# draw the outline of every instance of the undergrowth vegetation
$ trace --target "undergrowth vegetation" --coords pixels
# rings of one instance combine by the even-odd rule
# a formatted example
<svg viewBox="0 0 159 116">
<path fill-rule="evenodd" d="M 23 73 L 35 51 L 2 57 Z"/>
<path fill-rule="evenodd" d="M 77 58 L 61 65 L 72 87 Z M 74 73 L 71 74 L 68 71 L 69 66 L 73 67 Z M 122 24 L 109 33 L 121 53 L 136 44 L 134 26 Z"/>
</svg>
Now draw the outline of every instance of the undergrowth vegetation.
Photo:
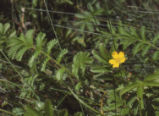
<svg viewBox="0 0 159 116">
<path fill-rule="evenodd" d="M 3 116 L 159 116 L 159 110 L 159 40 L 158 23 L 159 5 L 158 0 L 90 0 L 40 0 L 42 1 L 34 0 L 30 1 L 26 0 L 1 0 L 0 9 L 0 97 L 0 115 Z"/>
</svg>

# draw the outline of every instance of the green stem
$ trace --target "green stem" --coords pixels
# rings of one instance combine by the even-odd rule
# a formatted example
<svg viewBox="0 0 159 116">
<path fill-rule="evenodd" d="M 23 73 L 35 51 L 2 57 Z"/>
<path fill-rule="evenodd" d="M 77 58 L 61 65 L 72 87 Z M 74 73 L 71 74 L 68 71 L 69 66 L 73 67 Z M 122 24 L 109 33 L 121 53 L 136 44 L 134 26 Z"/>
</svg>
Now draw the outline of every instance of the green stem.
<svg viewBox="0 0 159 116">
<path fill-rule="evenodd" d="M 17 116 L 11 112 L 5 110 L 0 108 L 0 112 L 3 112 L 10 115 L 15 116 Z"/>
<path fill-rule="evenodd" d="M 159 50 L 159 46 L 158 48 L 154 43 L 153 45 L 151 42 L 139 39 L 140 40 L 136 39 L 139 41 L 151 46 L 157 50 Z"/>
<path fill-rule="evenodd" d="M 101 113 L 87 104 L 76 95 L 70 87 L 68 87 L 68 88 L 71 93 L 76 99 L 77 100 L 83 105 L 92 111 L 98 114 L 99 114 Z"/>
<path fill-rule="evenodd" d="M 65 68 L 65 70 L 71 77 L 75 77 L 68 69 L 59 63 L 53 58 L 49 55 L 43 51 L 40 52 L 43 54 L 53 61 L 58 67 L 56 67 L 56 68 L 60 67 L 58 68 Z M 71 80 L 72 84 L 74 84 L 74 80 L 73 82 L 72 78 L 68 78 Z"/>
<path fill-rule="evenodd" d="M 23 76 L 17 71 L 15 67 L 11 62 L 9 59 L 1 49 L 0 51 L 2 54 L 12 67 L 15 72 L 21 77 L 21 81 L 23 82 Z"/>
<path fill-rule="evenodd" d="M 12 82 L 5 79 L 0 79 L 1 82 L 6 82 L 11 84 L 19 88 L 23 87 L 22 86 L 18 84 Z"/>
</svg>

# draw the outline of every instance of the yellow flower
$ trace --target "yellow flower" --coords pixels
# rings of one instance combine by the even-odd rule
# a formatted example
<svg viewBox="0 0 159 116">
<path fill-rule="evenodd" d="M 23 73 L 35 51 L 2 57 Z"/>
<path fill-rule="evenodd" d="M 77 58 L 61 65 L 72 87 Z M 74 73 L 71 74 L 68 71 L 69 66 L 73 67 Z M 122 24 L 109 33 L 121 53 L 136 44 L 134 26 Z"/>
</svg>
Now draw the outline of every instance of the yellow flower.
<svg viewBox="0 0 159 116">
<path fill-rule="evenodd" d="M 124 53 L 125 52 L 119 52 L 119 53 L 115 51 L 112 53 L 112 59 L 109 60 L 109 63 L 113 65 L 113 68 L 118 68 L 120 64 L 125 62 L 126 60 Z"/>
</svg>

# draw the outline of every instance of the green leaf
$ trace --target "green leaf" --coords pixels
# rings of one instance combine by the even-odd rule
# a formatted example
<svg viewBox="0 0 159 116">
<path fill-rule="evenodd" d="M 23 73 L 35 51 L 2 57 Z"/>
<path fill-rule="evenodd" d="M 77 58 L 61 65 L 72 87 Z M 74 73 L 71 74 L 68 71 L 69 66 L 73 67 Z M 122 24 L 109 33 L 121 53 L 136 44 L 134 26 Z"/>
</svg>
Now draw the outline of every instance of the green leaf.
<svg viewBox="0 0 159 116">
<path fill-rule="evenodd" d="M 123 89 L 120 91 L 120 96 L 121 96 L 126 93 L 130 91 L 138 86 L 138 83 L 134 82 L 134 83 L 127 86 Z"/>
<path fill-rule="evenodd" d="M 56 75 L 56 79 L 59 81 L 64 80 L 64 78 L 65 68 L 63 67 L 61 68 L 58 70 L 57 69 Z"/>
<path fill-rule="evenodd" d="M 145 86 L 152 87 L 159 87 L 159 82 L 144 82 Z"/>
<path fill-rule="evenodd" d="M 137 33 L 135 28 L 134 27 L 130 27 L 130 32 L 131 36 L 135 37 L 136 39 L 140 39 L 140 38 Z"/>
<path fill-rule="evenodd" d="M 61 109 L 63 110 L 58 111 L 58 116 L 69 116 L 69 114 L 67 110 L 65 109 Z"/>
<path fill-rule="evenodd" d="M 146 28 L 145 30 L 145 26 L 142 26 L 140 30 L 141 38 L 144 40 L 146 40 L 145 34 Z"/>
<path fill-rule="evenodd" d="M 25 38 L 27 42 L 27 45 L 32 46 L 33 46 L 33 36 L 34 30 L 30 30 L 26 32 L 28 33 L 25 34 Z"/>
<path fill-rule="evenodd" d="M 143 97 L 144 91 L 144 86 L 143 82 L 139 81 L 138 82 L 137 92 L 137 96 L 138 96 L 141 109 L 144 109 Z"/>
<path fill-rule="evenodd" d="M 133 55 L 136 55 L 144 46 L 144 44 L 143 43 L 139 43 L 136 45 L 135 46 L 133 49 Z"/>
<path fill-rule="evenodd" d="M 108 59 L 108 52 L 103 44 L 100 44 L 99 46 L 99 50 L 101 55 L 105 60 Z"/>
<path fill-rule="evenodd" d="M 91 72 L 96 73 L 102 73 L 111 72 L 104 66 L 92 66 L 91 68 Z"/>
<path fill-rule="evenodd" d="M 13 47 L 13 45 L 8 51 L 8 56 L 12 58 L 13 60 L 15 58 L 18 51 L 22 46 L 22 44 L 19 44 Z"/>
<path fill-rule="evenodd" d="M 69 52 L 68 51 L 67 49 L 62 49 L 64 50 L 61 50 L 57 58 L 56 59 L 59 64 L 64 56 L 65 55 Z"/>
<path fill-rule="evenodd" d="M 31 57 L 32 58 L 30 58 L 28 63 L 29 67 L 32 67 L 35 62 L 36 58 L 38 57 L 40 53 L 39 52 L 35 52 Z"/>
<path fill-rule="evenodd" d="M 13 31 L 9 36 L 9 38 L 17 37 L 16 36 L 16 31 Z"/>
<path fill-rule="evenodd" d="M 137 96 L 133 97 L 128 101 L 128 106 L 131 107 L 132 107 L 134 102 L 135 102 L 136 98 L 136 97 Z"/>
<path fill-rule="evenodd" d="M 89 53 L 87 52 L 80 52 L 76 54 L 73 59 L 72 69 L 72 73 L 77 77 L 78 77 L 79 70 L 81 69 L 82 73 L 83 76 L 87 65 L 92 63 L 94 61 L 89 57 Z"/>
<path fill-rule="evenodd" d="M 44 39 L 46 35 L 43 33 L 41 32 L 37 35 L 36 40 L 36 49 L 38 50 L 42 50 L 43 45 L 45 44 Z"/>
<path fill-rule="evenodd" d="M 144 47 L 144 49 L 143 49 L 141 54 L 143 55 L 141 56 L 145 56 L 148 52 L 151 47 L 152 46 L 147 45 L 149 46 Z"/>
<path fill-rule="evenodd" d="M 3 25 L 4 24 L 0 23 L 0 32 L 2 35 L 3 31 Z"/>
<path fill-rule="evenodd" d="M 144 82 L 151 82 L 155 81 L 155 83 L 158 79 L 159 81 L 159 73 L 157 71 L 156 73 L 148 75 L 144 80 Z"/>
<path fill-rule="evenodd" d="M 48 98 L 45 103 L 45 116 L 54 116 L 53 107 L 51 102 Z"/>
<path fill-rule="evenodd" d="M 79 91 L 82 85 L 81 82 L 78 82 L 75 86 L 75 90 L 78 91 Z"/>
<path fill-rule="evenodd" d="M 33 7 L 36 7 L 38 2 L 38 0 L 33 0 L 32 3 Z"/>
<path fill-rule="evenodd" d="M 159 51 L 156 51 L 152 56 L 153 61 L 154 60 L 158 60 L 159 58 Z"/>
<path fill-rule="evenodd" d="M 74 16 L 80 19 L 84 19 L 86 17 L 82 14 L 77 14 Z"/>
<path fill-rule="evenodd" d="M 107 63 L 105 59 L 104 59 L 100 56 L 97 54 L 95 50 L 93 50 L 92 53 L 95 58 L 100 62 L 106 64 Z"/>
<path fill-rule="evenodd" d="M 83 113 L 82 112 L 78 112 L 73 115 L 74 116 L 83 116 Z"/>
<path fill-rule="evenodd" d="M 28 106 L 26 106 L 25 110 L 26 108 L 26 113 L 25 111 L 24 116 L 41 116 L 43 115 L 39 113 L 30 107 Z"/>
<path fill-rule="evenodd" d="M 16 56 L 15 56 L 17 61 L 21 61 L 22 58 L 24 54 L 24 53 L 29 49 L 25 47 L 21 49 L 17 52 Z"/>
<path fill-rule="evenodd" d="M 49 41 L 47 44 L 47 53 L 50 54 L 51 53 L 51 49 L 58 43 L 58 41 L 54 39 L 54 40 Z"/>
<path fill-rule="evenodd" d="M 154 45 L 159 39 L 159 33 L 157 33 L 153 39 L 152 42 Z"/>
<path fill-rule="evenodd" d="M 4 35 L 8 30 L 10 28 L 10 24 L 9 23 L 5 23 L 7 24 L 4 24 L 4 27 L 3 30 L 4 28 L 3 33 Z"/>
<path fill-rule="evenodd" d="M 41 69 L 41 71 L 45 71 L 46 67 L 47 64 L 50 59 L 51 58 L 46 58 L 42 64 Z"/>
</svg>

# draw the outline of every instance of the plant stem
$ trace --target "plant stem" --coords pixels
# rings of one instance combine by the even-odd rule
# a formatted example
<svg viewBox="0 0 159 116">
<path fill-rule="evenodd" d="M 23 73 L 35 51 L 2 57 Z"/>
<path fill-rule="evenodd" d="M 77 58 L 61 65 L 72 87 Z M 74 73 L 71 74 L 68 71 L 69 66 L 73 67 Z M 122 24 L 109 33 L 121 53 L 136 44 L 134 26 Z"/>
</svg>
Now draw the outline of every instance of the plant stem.
<svg viewBox="0 0 159 116">
<path fill-rule="evenodd" d="M 0 112 L 3 112 L 10 115 L 15 116 L 17 116 L 11 112 L 5 110 L 0 108 Z"/>
<path fill-rule="evenodd" d="M 70 87 L 68 87 L 69 90 L 76 99 L 77 100 L 86 107 L 92 111 L 98 114 L 100 114 L 100 112 L 93 108 L 91 106 L 87 104 L 76 95 Z"/>
</svg>

